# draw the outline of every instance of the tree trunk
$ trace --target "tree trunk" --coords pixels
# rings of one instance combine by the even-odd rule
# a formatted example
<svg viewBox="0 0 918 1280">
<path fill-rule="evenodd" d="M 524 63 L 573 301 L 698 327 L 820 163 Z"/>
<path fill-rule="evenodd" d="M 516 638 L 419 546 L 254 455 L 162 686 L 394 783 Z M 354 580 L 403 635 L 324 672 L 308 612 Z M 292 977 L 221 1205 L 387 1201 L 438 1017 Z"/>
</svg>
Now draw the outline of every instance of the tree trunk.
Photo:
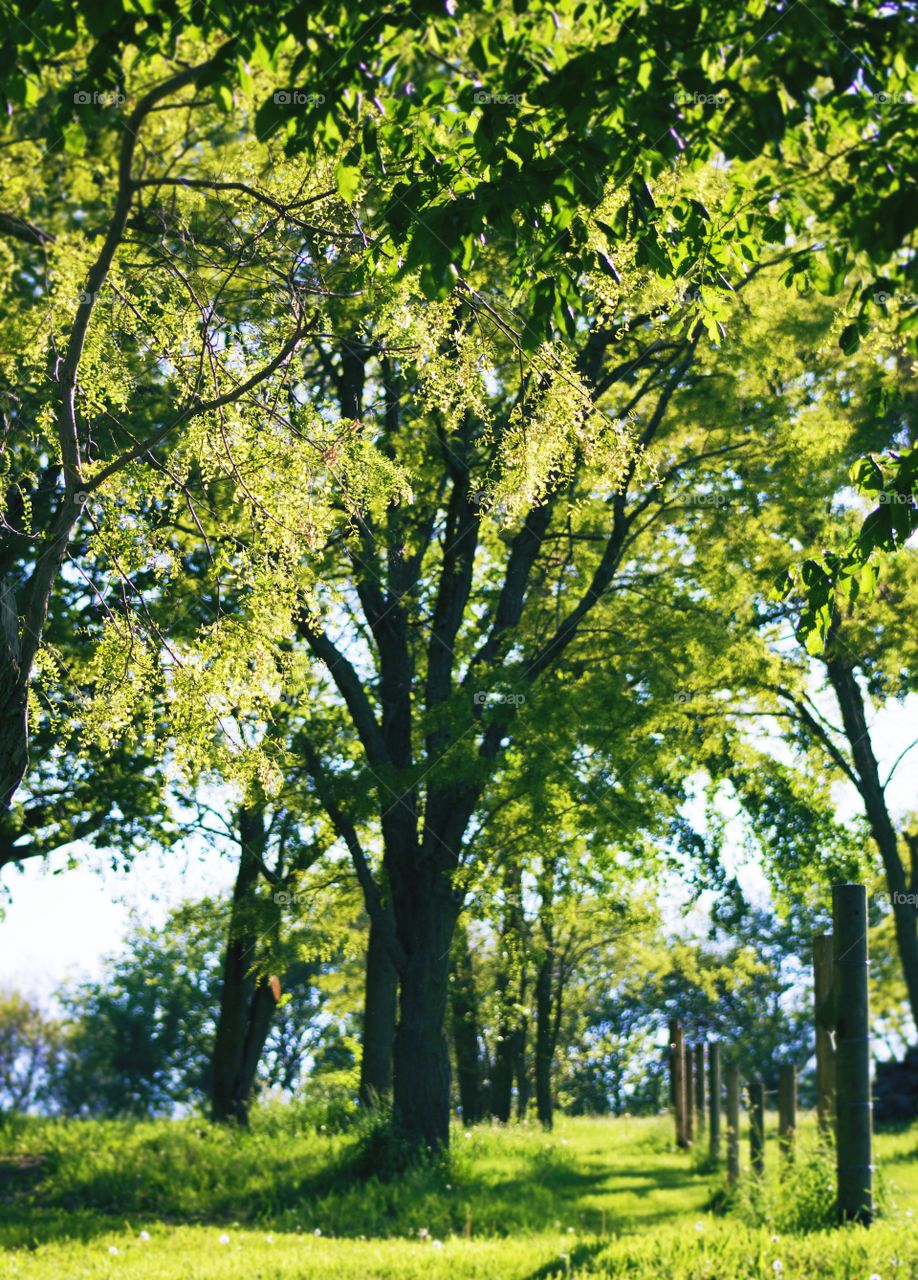
<svg viewBox="0 0 918 1280">
<path fill-rule="evenodd" d="M 450 989 L 451 1017 L 459 1094 L 463 1123 L 469 1125 L 477 1123 L 483 1116 L 481 1065 L 479 1049 L 479 1020 L 478 997 L 472 956 L 470 950 L 467 931 L 460 923 L 456 929 L 453 947 L 453 965 Z"/>
<path fill-rule="evenodd" d="M 514 1032 L 509 1013 L 506 1009 L 506 985 L 503 991 L 498 991 L 502 1010 L 499 1018 L 497 1043 L 495 1048 L 490 1085 L 489 1109 L 492 1117 L 503 1123 L 508 1122 L 511 1114 L 514 1059 Z"/>
<path fill-rule="evenodd" d="M 388 1101 L 391 1097 L 393 1074 L 393 1054 L 398 1002 L 398 976 L 380 930 L 370 921 L 366 958 L 364 1011 L 360 1085 L 360 1100 L 362 1105 L 371 1106 Z"/>
<path fill-rule="evenodd" d="M 265 844 L 264 816 L 260 808 L 243 807 L 239 814 L 240 858 L 233 894 L 217 1025 L 212 1057 L 212 1114 L 216 1121 L 235 1120 L 244 1125 L 248 1120 L 248 1107 L 258 1065 L 276 1005 L 276 996 L 266 977 L 257 978 L 254 969 L 258 939 L 254 916 L 257 887 Z M 279 914 L 272 897 L 271 906 L 276 920 Z"/>
<path fill-rule="evenodd" d="M 888 808 L 867 724 L 863 696 L 851 660 L 836 654 L 827 661 L 827 671 L 838 701 L 845 731 L 860 784 L 859 788 L 873 837 L 881 856 L 894 917 L 897 945 L 903 970 L 913 1020 L 918 1024 L 918 913 L 911 900 L 909 883 L 900 853 L 898 839 Z"/>
<path fill-rule="evenodd" d="M 450 1062 L 444 1026 L 449 987 L 451 943 L 460 907 L 447 876 L 428 867 L 415 869 L 410 882 L 393 887 L 397 925 L 406 957 L 400 983 L 399 1015 L 394 1051 L 394 1114 L 397 1127 L 413 1144 L 433 1150 L 449 1146 Z"/>
<path fill-rule="evenodd" d="M 524 1016 L 521 1020 L 517 1030 L 514 1060 L 517 1085 L 517 1118 L 521 1120 L 525 1119 L 532 1090 L 532 1084 L 527 1061 L 528 1025 L 528 1019 Z"/>
<path fill-rule="evenodd" d="M 552 1074 L 553 1044 L 553 1003 L 552 982 L 554 962 L 553 952 L 548 950 L 542 960 L 538 970 L 536 982 L 536 1033 L 535 1056 L 535 1085 L 537 1116 L 540 1123 L 547 1129 L 551 1129 L 553 1124 Z"/>
</svg>

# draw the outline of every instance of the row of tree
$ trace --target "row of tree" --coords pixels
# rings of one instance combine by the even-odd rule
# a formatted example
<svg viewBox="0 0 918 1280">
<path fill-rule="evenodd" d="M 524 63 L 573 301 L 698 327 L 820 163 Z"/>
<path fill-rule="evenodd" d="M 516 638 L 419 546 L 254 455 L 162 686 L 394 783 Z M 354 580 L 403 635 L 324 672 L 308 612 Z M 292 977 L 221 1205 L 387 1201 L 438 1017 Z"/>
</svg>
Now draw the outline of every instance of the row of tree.
<svg viewBox="0 0 918 1280">
<path fill-rule="evenodd" d="M 813 920 L 806 912 L 790 920 L 743 905 L 713 921 L 707 936 L 673 938 L 642 903 L 600 928 L 601 903 L 594 902 L 589 917 L 570 915 L 556 930 L 549 997 L 546 993 L 546 950 L 523 910 L 517 910 L 520 933 L 479 921 L 473 948 L 464 934 L 458 936 L 452 964 L 449 1024 L 454 1080 L 451 1103 L 465 1123 L 532 1115 L 550 1127 L 555 1104 L 574 1114 L 640 1112 L 664 1106 L 667 1081 L 660 1041 L 672 1010 L 681 1009 L 697 1037 L 734 1037 L 746 1069 L 772 1089 L 784 1062 L 806 1062 L 810 1052 L 810 998 L 798 958 Z M 14 991 L 0 1000 L 0 1111 L 6 1114 L 34 1111 L 82 1116 L 150 1116 L 213 1108 L 228 908 L 227 902 L 209 899 L 176 908 L 158 928 L 137 924 L 97 977 L 59 991 L 55 1017 Z M 363 932 L 352 889 L 316 885 L 310 935 L 300 928 L 281 977 L 285 992 L 262 1046 L 243 1102 L 279 1094 L 300 1100 L 314 1124 L 346 1124 L 360 1103 Z M 876 986 L 891 1005 L 901 1007 L 901 988 L 888 976 Z"/>
<path fill-rule="evenodd" d="M 560 1044 L 569 913 L 588 893 L 614 934 L 615 911 L 670 873 L 726 891 L 724 804 L 737 806 L 778 890 L 805 900 L 814 882 L 871 861 L 865 841 L 833 818 L 832 782 L 855 785 L 886 877 L 909 1001 L 918 1012 L 918 918 L 906 891 L 918 881 L 912 830 L 893 822 L 868 729 L 867 703 L 902 697 L 914 684 L 914 560 L 897 556 L 872 596 L 873 560 L 836 600 L 823 639 L 810 589 L 824 571 L 787 572 L 860 529 L 864 513 L 848 475 L 857 458 L 912 444 L 914 396 L 906 244 L 916 211 L 881 157 L 903 133 L 910 33 L 886 6 L 787 14 L 776 27 L 764 7 L 689 5 L 656 18 L 630 3 L 613 12 L 480 3 L 462 17 L 400 9 L 382 25 L 360 8 L 281 12 L 241 5 L 232 32 L 176 9 L 167 40 L 160 17 L 133 10 L 87 25 L 53 3 L 16 32 L 9 145 L 3 149 L 4 483 L 0 762 L 5 863 L 87 839 L 122 856 L 200 828 L 232 846 L 238 869 L 228 916 L 212 1062 L 213 1114 L 241 1120 L 278 1011 L 290 899 L 345 852 L 368 919 L 360 1087 L 365 1100 L 392 1094 L 397 1124 L 427 1146 L 449 1141 L 448 1012 L 475 1026 L 468 903 L 495 903 L 494 937 L 530 935 L 536 967 L 520 966 L 508 940 L 495 984 L 505 1016 L 486 1074 L 505 1113 L 526 1030 L 512 1008 L 534 1001 L 534 1087 L 543 1119 L 551 1114 L 549 1067 Z M 481 1110 L 481 1038 L 469 1032 L 456 1066 L 469 1111 Z M 700 783 L 711 807 L 703 832 L 684 818 Z M 915 504 L 905 491 L 887 531 L 901 541 Z"/>
</svg>

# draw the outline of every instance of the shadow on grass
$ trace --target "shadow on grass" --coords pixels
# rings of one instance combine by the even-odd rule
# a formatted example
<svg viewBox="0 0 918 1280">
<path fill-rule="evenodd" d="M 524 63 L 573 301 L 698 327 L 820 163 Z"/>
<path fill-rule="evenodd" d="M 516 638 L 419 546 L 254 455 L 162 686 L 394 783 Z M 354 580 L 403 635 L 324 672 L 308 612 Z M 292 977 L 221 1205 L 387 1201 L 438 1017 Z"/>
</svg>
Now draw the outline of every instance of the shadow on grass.
<svg viewBox="0 0 918 1280">
<path fill-rule="evenodd" d="M 173 1148 L 153 1135 L 133 1143 L 116 1164 L 85 1151 L 78 1162 L 56 1152 L 31 1155 L 4 1173 L 0 1163 L 0 1247 L 27 1248 L 64 1240 L 87 1242 L 103 1234 L 141 1229 L 152 1224 L 258 1228 L 284 1232 L 321 1230 L 324 1235 L 345 1238 L 416 1237 L 422 1228 L 441 1238 L 450 1234 L 489 1238 L 541 1232 L 557 1221 L 596 1231 L 640 1229 L 671 1218 L 674 1200 L 692 1187 L 702 1191 L 705 1182 L 689 1167 L 655 1166 L 644 1151 L 634 1151 L 634 1163 L 609 1165 L 592 1153 L 581 1161 L 510 1149 L 504 1167 L 494 1168 L 493 1157 L 477 1166 L 462 1152 L 430 1160 L 395 1176 L 378 1176 L 362 1139 L 332 1146 L 249 1148 L 243 1136 L 221 1149 L 219 1162 L 203 1148 L 195 1170 L 195 1148 Z M 571 1261 L 587 1245 L 572 1246 Z"/>
<path fill-rule="evenodd" d="M 524 1280 L 551 1280 L 555 1277 L 566 1275 L 569 1271 L 578 1271 L 589 1263 L 607 1247 L 608 1241 L 598 1240 L 590 1243 L 585 1242 L 572 1246 L 568 1254 L 557 1258 L 541 1266 L 524 1278 Z"/>
</svg>

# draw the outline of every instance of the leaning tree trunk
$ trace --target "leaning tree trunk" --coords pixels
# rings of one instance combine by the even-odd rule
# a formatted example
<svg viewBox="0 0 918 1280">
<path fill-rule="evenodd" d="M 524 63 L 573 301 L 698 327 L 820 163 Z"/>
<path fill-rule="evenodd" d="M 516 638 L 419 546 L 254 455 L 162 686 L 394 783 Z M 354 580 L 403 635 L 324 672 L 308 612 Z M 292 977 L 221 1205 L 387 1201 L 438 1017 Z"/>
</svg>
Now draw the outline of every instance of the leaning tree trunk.
<svg viewBox="0 0 918 1280">
<path fill-rule="evenodd" d="M 410 883 L 392 885 L 398 931 L 405 957 L 400 982 L 399 1017 L 395 1039 L 393 1096 L 395 1124 L 411 1143 L 435 1150 L 449 1145 L 450 1061 L 444 1025 L 448 996 L 452 936 L 460 907 L 447 876 L 429 867 L 416 869 Z"/>
<path fill-rule="evenodd" d="M 483 1116 L 482 1079 L 479 1045 L 479 1020 L 478 997 L 473 962 L 466 928 L 461 923 L 457 926 L 453 947 L 453 964 L 450 989 L 451 1017 L 459 1094 L 463 1123 L 467 1125 L 477 1123 Z"/>
<path fill-rule="evenodd" d="M 873 837 L 881 856 L 893 912 L 898 949 L 913 1019 L 918 1025 L 918 916 L 911 895 L 914 891 L 907 878 L 899 848 L 898 838 L 889 812 L 876 758 L 873 751 L 862 692 L 850 660 L 837 654 L 827 661 L 827 670 L 836 695 L 859 782 L 859 788 Z"/>
<path fill-rule="evenodd" d="M 263 814 L 260 809 L 244 807 L 239 813 L 240 859 L 233 894 L 217 1025 L 212 1058 L 212 1112 L 214 1120 L 247 1123 L 249 1103 L 257 1069 L 277 1002 L 275 986 L 265 977 L 257 977 L 254 970 L 259 933 L 255 926 L 257 898 L 256 892 L 265 842 Z M 275 927 L 279 913 L 272 897 L 270 907 Z"/>
<path fill-rule="evenodd" d="M 379 927 L 371 922 L 369 926 L 365 974 L 363 1034 L 359 1096 L 363 1106 L 371 1106 L 388 1101 L 391 1096 L 393 1076 L 393 1051 L 398 1002 L 398 976 Z"/>
</svg>

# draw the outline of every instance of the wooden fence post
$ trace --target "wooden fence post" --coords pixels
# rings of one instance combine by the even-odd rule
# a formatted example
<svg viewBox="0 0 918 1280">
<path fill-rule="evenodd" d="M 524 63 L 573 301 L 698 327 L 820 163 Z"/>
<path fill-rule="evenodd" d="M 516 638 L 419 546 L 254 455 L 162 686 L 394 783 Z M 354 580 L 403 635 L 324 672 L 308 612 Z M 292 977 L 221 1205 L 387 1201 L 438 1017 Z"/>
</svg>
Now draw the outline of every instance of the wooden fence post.
<svg viewBox="0 0 918 1280">
<path fill-rule="evenodd" d="M 835 1055 L 832 1033 L 835 1025 L 832 996 L 833 978 L 833 941 L 831 933 L 814 936 L 813 946 L 816 1068 L 817 1110 L 820 1131 L 830 1133 L 834 1127 Z"/>
<path fill-rule="evenodd" d="M 674 1019 L 670 1024 L 670 1039 L 672 1047 L 673 1082 L 675 1106 L 676 1143 L 681 1148 L 687 1148 L 689 1144 L 687 1135 L 686 1114 L 685 1063 L 683 1028 L 680 1022 Z"/>
<path fill-rule="evenodd" d="M 795 1066 L 790 1064 L 780 1067 L 779 1084 L 779 1144 L 783 1156 L 788 1159 L 793 1159 L 797 1121 L 797 1075 Z"/>
<path fill-rule="evenodd" d="M 873 1217 L 872 1164 L 872 1114 L 870 1067 L 867 918 L 866 889 L 862 884 L 833 885 L 833 932 L 834 942 L 836 1137 L 839 1218 L 869 1224 Z"/>
<path fill-rule="evenodd" d="M 695 1079 L 695 1102 L 696 1124 L 699 1135 L 703 1134 L 705 1126 L 705 1051 L 704 1042 L 700 1041 L 695 1047 L 694 1075 Z"/>
<path fill-rule="evenodd" d="M 750 1149 L 751 1165 L 754 1173 L 760 1176 L 764 1173 L 765 1163 L 765 1092 L 764 1083 L 760 1077 L 749 1084 L 750 1104 Z"/>
<path fill-rule="evenodd" d="M 686 1108 L 686 1135 L 689 1146 L 694 1141 L 694 1079 L 693 1066 L 694 1060 L 692 1047 L 688 1044 L 685 1048 L 685 1086 Z"/>
<path fill-rule="evenodd" d="M 721 1078 L 720 1045 L 716 1040 L 709 1044 L 708 1054 L 709 1058 L 709 1119 L 710 1151 L 712 1158 L 716 1160 L 720 1158 L 721 1102 Z"/>
<path fill-rule="evenodd" d="M 738 1065 L 732 1062 L 727 1065 L 726 1076 L 727 1142 L 727 1178 L 729 1184 L 734 1185 L 738 1182 L 740 1173 L 740 1082 Z"/>
</svg>

